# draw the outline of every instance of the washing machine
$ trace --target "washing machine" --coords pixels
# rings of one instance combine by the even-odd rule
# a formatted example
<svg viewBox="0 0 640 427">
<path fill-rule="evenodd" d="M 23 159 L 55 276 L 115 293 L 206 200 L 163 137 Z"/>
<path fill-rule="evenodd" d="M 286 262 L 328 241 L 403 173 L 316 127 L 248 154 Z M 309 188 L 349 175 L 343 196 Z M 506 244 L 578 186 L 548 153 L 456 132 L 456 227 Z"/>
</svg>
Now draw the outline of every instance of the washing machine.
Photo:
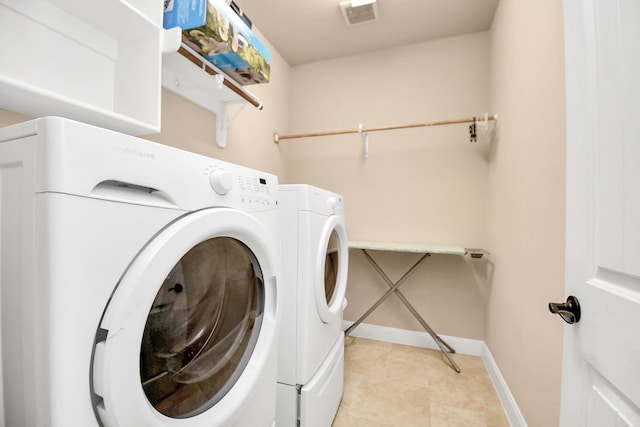
<svg viewBox="0 0 640 427">
<path fill-rule="evenodd" d="M 278 387 L 276 423 L 278 427 L 330 427 L 337 411 L 343 391 L 344 355 L 344 335 L 342 329 L 348 266 L 348 248 L 343 197 L 330 191 L 307 185 L 281 185 L 279 189 L 282 238 L 281 253 L 282 257 L 279 332 Z"/>
<path fill-rule="evenodd" d="M 276 283 L 279 266 L 279 242 L 276 176 L 61 118 L 43 118 L 0 129 L 0 235 L 0 312 L 3 401 L 1 421 L 7 426 L 76 426 L 267 427 L 274 426 L 277 358 L 276 337 Z"/>
</svg>

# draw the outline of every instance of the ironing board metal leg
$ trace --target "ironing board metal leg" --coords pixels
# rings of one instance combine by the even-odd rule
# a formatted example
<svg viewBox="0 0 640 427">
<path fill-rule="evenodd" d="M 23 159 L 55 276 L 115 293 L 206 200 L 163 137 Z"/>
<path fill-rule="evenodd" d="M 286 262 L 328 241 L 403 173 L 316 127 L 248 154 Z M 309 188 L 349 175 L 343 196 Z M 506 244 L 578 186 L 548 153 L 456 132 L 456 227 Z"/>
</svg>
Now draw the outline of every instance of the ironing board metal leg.
<svg viewBox="0 0 640 427">
<path fill-rule="evenodd" d="M 383 302 L 394 292 L 401 301 L 429 334 L 433 339 L 456 372 L 460 373 L 461 370 L 452 358 L 449 353 L 455 353 L 455 350 L 438 335 L 428 324 L 407 299 L 398 288 L 421 263 L 426 257 L 430 255 L 429 253 L 424 254 L 396 283 L 393 283 L 386 274 L 365 249 L 362 249 L 362 251 L 369 262 L 387 284 L 389 288 L 385 293 L 373 306 L 345 331 L 346 336 L 367 317 Z"/>
<path fill-rule="evenodd" d="M 345 335 L 347 335 L 361 323 L 381 304 L 404 282 L 417 267 L 429 254 L 424 254 L 398 281 L 394 284 L 392 284 L 391 288 L 384 293 L 366 312 L 347 329 L 345 331 Z M 371 259 L 369 255 L 366 250 L 362 250 L 367 258 Z M 377 265 L 374 264 L 374 269 L 375 267 L 377 271 Z"/>
</svg>

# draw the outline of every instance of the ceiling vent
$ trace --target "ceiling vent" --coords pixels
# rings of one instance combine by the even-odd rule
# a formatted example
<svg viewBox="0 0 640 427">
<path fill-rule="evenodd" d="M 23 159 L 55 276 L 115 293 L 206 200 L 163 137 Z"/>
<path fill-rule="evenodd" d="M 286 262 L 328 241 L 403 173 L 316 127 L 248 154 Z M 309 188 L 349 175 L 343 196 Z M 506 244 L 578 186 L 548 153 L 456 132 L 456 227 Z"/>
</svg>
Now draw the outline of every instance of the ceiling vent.
<svg viewBox="0 0 640 427">
<path fill-rule="evenodd" d="M 374 2 L 357 6 L 352 6 L 352 1 L 344 1 L 340 3 L 340 8 L 346 23 L 348 27 L 360 25 L 378 20 L 378 10 L 376 2 Z"/>
</svg>

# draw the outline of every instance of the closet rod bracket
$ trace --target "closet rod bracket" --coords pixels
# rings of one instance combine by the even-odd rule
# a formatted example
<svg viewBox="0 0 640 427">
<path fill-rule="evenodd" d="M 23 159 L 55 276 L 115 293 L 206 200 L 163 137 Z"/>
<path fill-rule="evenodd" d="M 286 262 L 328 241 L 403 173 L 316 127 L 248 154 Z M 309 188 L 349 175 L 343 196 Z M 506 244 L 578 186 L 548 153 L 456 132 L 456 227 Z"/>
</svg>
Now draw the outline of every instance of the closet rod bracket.
<svg viewBox="0 0 640 427">
<path fill-rule="evenodd" d="M 363 155 L 365 159 L 367 159 L 369 155 L 369 147 L 368 132 L 363 132 L 364 127 L 363 124 L 359 124 L 358 127 L 358 133 L 361 135 L 363 147 Z"/>
<path fill-rule="evenodd" d="M 216 84 L 218 89 L 222 89 L 222 88 L 224 84 L 225 78 L 223 74 L 216 74 L 214 77 L 216 81 Z"/>
</svg>

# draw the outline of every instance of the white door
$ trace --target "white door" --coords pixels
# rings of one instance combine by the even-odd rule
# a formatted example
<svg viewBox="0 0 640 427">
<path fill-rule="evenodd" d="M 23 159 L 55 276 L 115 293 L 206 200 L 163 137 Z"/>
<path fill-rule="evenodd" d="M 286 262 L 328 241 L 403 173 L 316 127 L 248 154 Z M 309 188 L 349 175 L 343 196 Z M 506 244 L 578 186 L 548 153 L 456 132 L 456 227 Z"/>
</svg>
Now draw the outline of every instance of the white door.
<svg viewBox="0 0 640 427">
<path fill-rule="evenodd" d="M 581 319 L 576 323 L 566 325 L 565 334 L 561 410 L 561 426 L 640 426 L 640 0 L 564 0 L 567 102 L 567 211 L 566 294 L 576 296 L 581 308 Z"/>
</svg>

